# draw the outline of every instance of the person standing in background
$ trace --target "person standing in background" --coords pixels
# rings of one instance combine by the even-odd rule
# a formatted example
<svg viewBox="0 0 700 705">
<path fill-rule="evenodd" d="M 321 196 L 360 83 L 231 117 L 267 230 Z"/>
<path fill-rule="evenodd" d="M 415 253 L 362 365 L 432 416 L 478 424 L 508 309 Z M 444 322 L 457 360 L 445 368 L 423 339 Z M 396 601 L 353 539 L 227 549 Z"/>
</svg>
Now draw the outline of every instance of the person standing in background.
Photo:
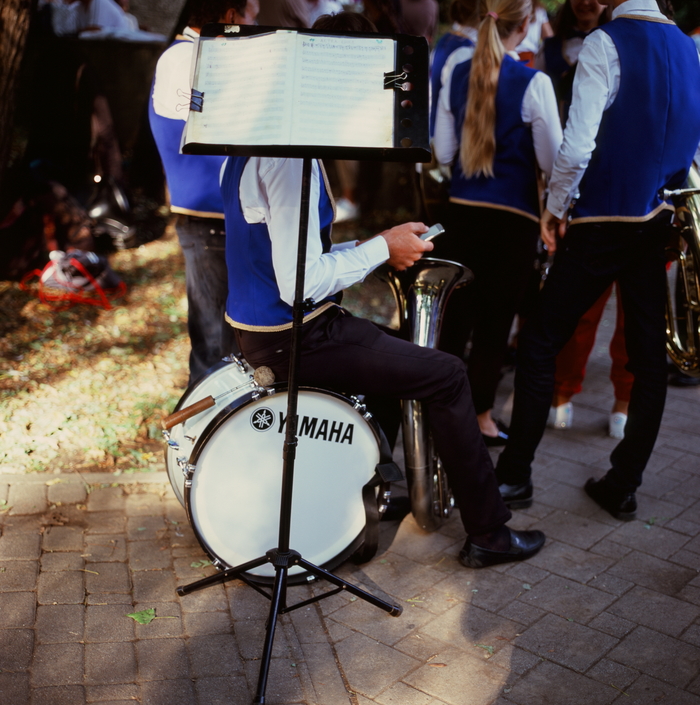
<svg viewBox="0 0 700 705">
<path fill-rule="evenodd" d="M 565 126 L 571 104 L 573 83 L 579 54 L 586 36 L 597 27 L 603 25 L 609 19 L 605 7 L 595 0 L 565 0 L 555 19 L 555 35 L 546 39 L 535 60 L 535 68 L 546 72 L 552 80 L 557 97 L 562 126 Z M 606 304 L 612 293 L 612 284 L 581 319 L 573 336 L 558 355 L 555 389 L 547 425 L 553 428 L 568 429 L 573 425 L 573 405 L 570 399 L 582 390 L 586 364 L 594 344 L 596 333 Z M 615 391 L 615 400 L 608 422 L 608 436 L 621 439 L 624 435 L 633 377 L 626 369 L 627 357 L 624 336 L 624 320 L 618 286 L 616 300 L 617 304 L 616 325 L 610 345 L 610 354 L 612 361 L 610 377 Z"/>
<path fill-rule="evenodd" d="M 307 0 L 259 0 L 260 10 L 258 17 L 258 24 L 265 26 L 273 26 L 293 28 L 308 28 L 312 25 L 309 20 L 309 5 Z"/>
<path fill-rule="evenodd" d="M 661 199 L 660 190 L 681 187 L 700 145 L 700 63 L 695 44 L 659 11 L 656 0 L 603 0 L 612 10 L 612 20 L 585 38 L 578 60 L 571 108 L 562 146 L 553 169 L 546 209 L 541 220 L 541 237 L 555 258 L 535 308 L 519 336 L 511 435 L 496 467 L 502 497 L 512 509 L 532 504 L 531 464 L 544 431 L 553 394 L 556 356 L 573 333 L 580 318 L 615 280 L 619 281 L 624 312 L 628 369 L 634 376 L 625 435 L 610 455 L 610 468 L 602 479 L 589 478 L 583 489 L 598 505 L 619 520 L 632 520 L 637 512 L 636 492 L 656 441 L 665 404 L 667 378 L 665 308 L 667 290 L 665 249 L 673 207 Z"/>
<path fill-rule="evenodd" d="M 437 0 L 401 0 L 401 11 L 403 26 L 403 32 L 410 35 L 419 36 L 423 36 L 431 46 L 437 30 L 439 18 L 439 6 Z"/>
<path fill-rule="evenodd" d="M 446 307 L 439 348 L 463 359 L 469 338 L 472 342 L 467 368 L 479 425 L 487 447 L 505 444 L 508 428 L 491 416 L 512 322 L 532 269 L 539 233 L 540 198 L 538 191 L 538 169 L 549 176 L 562 136 L 551 79 L 544 74 L 524 66 L 513 51 L 527 31 L 531 10 L 530 0 L 488 0 L 481 2 L 478 39 L 472 60 L 457 64 L 450 75 L 443 71 L 444 84 L 439 97 L 433 147 L 439 164 L 453 164 L 447 232 L 436 241 L 435 256 L 463 263 L 474 272 L 475 282 L 454 292 Z"/>
<path fill-rule="evenodd" d="M 472 57 L 478 34 L 479 17 L 477 11 L 479 0 L 452 0 L 449 11 L 452 24 L 451 29 L 438 40 L 431 55 L 430 78 L 430 136 L 431 142 L 434 135 L 435 123 L 439 95 L 442 87 L 442 74 L 449 57 L 458 50 L 463 48 L 467 51 L 460 52 L 460 61 L 466 61 Z"/>
<path fill-rule="evenodd" d="M 180 153 L 180 142 L 189 108 L 191 62 L 195 42 L 203 25 L 213 22 L 232 24 L 254 24 L 258 13 L 258 0 L 198 0 L 191 2 L 188 26 L 158 60 L 149 110 L 149 121 L 163 164 L 170 194 L 171 211 L 176 214 L 175 227 L 184 254 L 188 309 L 188 329 L 191 345 L 189 364 L 191 385 L 225 356 L 236 351 L 233 332 L 225 320 L 225 305 L 228 292 L 225 249 L 224 211 L 219 182 L 220 173 L 225 157 L 206 155 L 185 155 Z"/>
</svg>

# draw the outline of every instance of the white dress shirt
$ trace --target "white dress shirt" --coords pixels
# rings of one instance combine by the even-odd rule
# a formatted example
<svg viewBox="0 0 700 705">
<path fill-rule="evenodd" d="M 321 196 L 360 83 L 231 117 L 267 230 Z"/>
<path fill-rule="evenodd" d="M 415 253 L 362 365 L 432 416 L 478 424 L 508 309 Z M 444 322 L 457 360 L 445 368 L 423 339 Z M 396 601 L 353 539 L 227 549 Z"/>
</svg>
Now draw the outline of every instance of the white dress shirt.
<svg viewBox="0 0 700 705">
<path fill-rule="evenodd" d="M 557 157 L 550 182 L 547 209 L 559 219 L 564 217 L 572 200 L 578 196 L 578 188 L 596 145 L 596 139 L 604 112 L 613 104 L 619 90 L 620 80 L 620 62 L 618 53 L 613 41 L 605 31 L 597 30 L 585 38 L 578 59 L 578 65 L 573 86 L 573 96 L 561 149 Z M 659 20 L 667 20 L 659 10 L 655 0 L 627 0 L 614 9 L 612 16 L 613 20 L 620 15 L 637 15 Z"/>
<path fill-rule="evenodd" d="M 539 167 L 548 177 L 551 173 L 553 164 L 562 140 L 562 133 L 554 89 L 550 78 L 542 72 L 537 72 L 529 83 L 524 95 L 521 107 L 521 120 L 531 127 L 535 152 Z M 451 111 L 450 100 L 451 81 L 454 68 L 460 62 L 456 60 L 451 63 L 448 71 L 443 71 L 443 84 L 439 98 L 436 120 L 434 142 L 435 155 L 440 164 L 453 164 L 459 148 L 459 142 L 456 136 L 454 122 L 455 118 Z M 448 61 L 463 50 L 459 49 L 450 56 Z"/>
<path fill-rule="evenodd" d="M 249 223 L 266 223 L 270 234 L 274 270 L 282 300 L 293 306 L 296 275 L 302 171 L 302 159 L 251 157 L 245 167 L 241 180 L 239 194 L 244 218 Z M 388 246 L 384 237 L 378 236 L 359 245 L 354 241 L 333 245 L 330 253 L 322 253 L 318 207 L 322 174 L 318 162 L 314 160 L 312 170 L 304 296 L 319 301 L 360 281 L 389 258 Z"/>
</svg>

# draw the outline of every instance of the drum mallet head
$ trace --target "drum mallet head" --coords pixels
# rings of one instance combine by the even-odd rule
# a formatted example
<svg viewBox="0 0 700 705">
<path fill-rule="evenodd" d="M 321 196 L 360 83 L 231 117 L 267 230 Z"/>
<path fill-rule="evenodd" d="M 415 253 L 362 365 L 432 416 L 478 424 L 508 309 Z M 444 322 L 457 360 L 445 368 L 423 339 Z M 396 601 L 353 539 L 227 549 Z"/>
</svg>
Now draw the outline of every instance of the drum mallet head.
<svg viewBox="0 0 700 705">
<path fill-rule="evenodd" d="M 262 387 L 267 387 L 272 385 L 275 380 L 275 376 L 273 372 L 269 367 L 265 366 L 261 366 L 255 369 L 253 377 L 256 384 Z"/>
</svg>

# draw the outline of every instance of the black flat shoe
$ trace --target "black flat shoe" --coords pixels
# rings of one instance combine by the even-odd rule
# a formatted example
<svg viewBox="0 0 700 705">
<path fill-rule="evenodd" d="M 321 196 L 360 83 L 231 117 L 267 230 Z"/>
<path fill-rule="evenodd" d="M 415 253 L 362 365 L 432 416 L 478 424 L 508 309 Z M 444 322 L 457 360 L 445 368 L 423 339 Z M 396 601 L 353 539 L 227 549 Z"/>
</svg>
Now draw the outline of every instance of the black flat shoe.
<svg viewBox="0 0 700 705">
<path fill-rule="evenodd" d="M 545 535 L 539 530 L 521 531 L 510 529 L 510 548 L 505 551 L 496 551 L 474 545 L 469 538 L 459 555 L 460 562 L 465 566 L 471 568 L 481 568 L 511 562 L 525 560 L 536 554 L 543 547 L 545 540 Z"/>
<path fill-rule="evenodd" d="M 521 509 L 530 507 L 533 502 L 533 488 L 532 481 L 529 480 L 521 484 L 499 484 L 499 491 L 502 498 L 507 506 L 511 509 Z"/>
<path fill-rule="evenodd" d="M 607 485 L 604 478 L 597 480 L 590 478 L 586 483 L 584 487 L 585 492 L 602 508 L 614 517 L 623 521 L 630 521 L 636 518 L 637 505 L 635 493 L 620 494 L 619 492 L 611 491 Z"/>
<path fill-rule="evenodd" d="M 496 436 L 490 436 L 482 433 L 482 437 L 486 446 L 489 447 L 496 447 L 503 446 L 507 443 L 509 436 L 509 427 L 505 425 L 502 421 L 493 419 L 498 429 L 498 432 Z"/>
</svg>

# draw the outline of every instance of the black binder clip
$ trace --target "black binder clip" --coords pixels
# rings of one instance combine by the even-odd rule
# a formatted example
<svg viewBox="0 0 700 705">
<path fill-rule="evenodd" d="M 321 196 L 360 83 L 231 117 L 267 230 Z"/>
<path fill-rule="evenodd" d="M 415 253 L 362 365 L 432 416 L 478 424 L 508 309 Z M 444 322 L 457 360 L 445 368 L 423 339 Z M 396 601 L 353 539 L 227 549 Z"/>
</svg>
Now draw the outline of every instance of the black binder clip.
<svg viewBox="0 0 700 705">
<path fill-rule="evenodd" d="M 401 73 L 384 73 L 384 89 L 389 89 L 404 90 L 403 84 L 408 78 L 408 74 L 405 70 Z"/>
<path fill-rule="evenodd" d="M 204 93 L 197 90 L 193 88 L 190 100 L 190 110 L 197 112 L 202 112 L 203 107 L 203 103 Z"/>
</svg>

